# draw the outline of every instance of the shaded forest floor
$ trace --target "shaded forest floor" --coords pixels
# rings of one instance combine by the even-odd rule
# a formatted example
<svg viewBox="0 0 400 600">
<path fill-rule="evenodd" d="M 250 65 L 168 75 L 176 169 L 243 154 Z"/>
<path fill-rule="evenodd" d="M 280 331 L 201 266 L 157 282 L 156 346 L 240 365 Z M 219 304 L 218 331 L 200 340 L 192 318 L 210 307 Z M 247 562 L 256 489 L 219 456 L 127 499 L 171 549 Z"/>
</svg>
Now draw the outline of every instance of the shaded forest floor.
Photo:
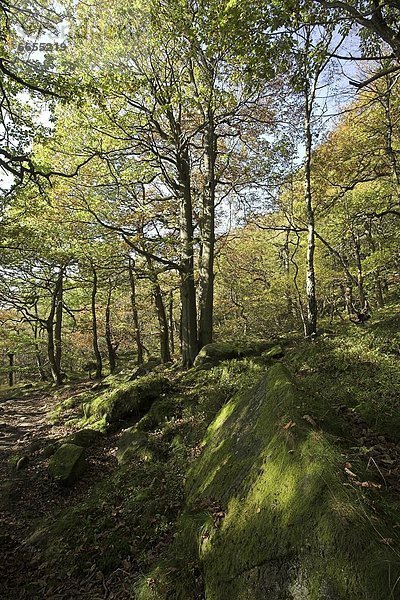
<svg viewBox="0 0 400 600">
<path fill-rule="evenodd" d="M 47 471 L 49 457 L 48 448 L 72 432 L 62 425 L 52 425 L 49 421 L 49 413 L 59 401 L 48 386 L 41 386 L 36 389 L 27 389 L 23 387 L 1 395 L 0 404 L 0 519 L 1 524 L 0 541 L 0 553 L 2 557 L 0 564 L 0 598 L 50 598 L 59 599 L 80 597 L 79 587 L 71 587 L 63 572 L 58 573 L 47 573 L 46 565 L 31 544 L 26 543 L 35 528 L 35 524 L 47 518 L 51 514 L 64 509 L 83 499 L 90 488 L 115 468 L 115 436 L 109 436 L 100 444 L 89 449 L 87 459 L 88 467 L 77 486 L 71 489 L 63 489 L 52 480 Z M 77 394 L 93 383 L 89 382 L 74 386 L 68 390 L 67 395 Z M 48 578 L 54 583 L 48 587 Z"/>
<path fill-rule="evenodd" d="M 0 597 L 5 600 L 33 600 L 47 598 L 58 600 L 124 600 L 130 598 L 152 598 L 152 578 L 148 575 L 164 556 L 175 536 L 177 521 L 185 505 L 185 480 L 188 469 L 202 452 L 201 443 L 207 428 L 220 408 L 238 391 L 249 389 L 268 368 L 258 360 L 250 359 L 227 361 L 209 370 L 193 370 L 186 373 L 172 370 L 164 373 L 171 383 L 169 391 L 142 420 L 142 430 L 147 432 L 153 448 L 152 460 L 138 456 L 126 465 L 118 465 L 116 454 L 122 430 L 133 423 L 121 423 L 86 451 L 86 471 L 71 488 L 60 487 L 48 474 L 49 448 L 72 432 L 67 422 L 74 416 L 74 407 L 61 415 L 56 425 L 50 423 L 50 415 L 61 401 L 88 390 L 93 382 L 75 384 L 55 393 L 51 386 L 22 387 L 0 391 L 0 554 Z M 390 533 L 379 541 L 398 555 L 400 500 L 400 328 L 399 306 L 393 306 L 380 312 L 365 326 L 338 324 L 327 331 L 312 345 L 290 336 L 281 341 L 285 344 L 284 362 L 295 375 L 302 390 L 304 418 L 334 437 L 342 451 L 343 462 L 337 466 L 344 485 L 360 490 L 369 506 L 386 523 Z M 191 600 L 203 599 L 200 566 L 194 561 L 187 566 L 195 583 Z M 135 593 L 143 579 L 149 590 L 148 596 Z M 210 500 L 209 513 L 217 510 Z"/>
</svg>

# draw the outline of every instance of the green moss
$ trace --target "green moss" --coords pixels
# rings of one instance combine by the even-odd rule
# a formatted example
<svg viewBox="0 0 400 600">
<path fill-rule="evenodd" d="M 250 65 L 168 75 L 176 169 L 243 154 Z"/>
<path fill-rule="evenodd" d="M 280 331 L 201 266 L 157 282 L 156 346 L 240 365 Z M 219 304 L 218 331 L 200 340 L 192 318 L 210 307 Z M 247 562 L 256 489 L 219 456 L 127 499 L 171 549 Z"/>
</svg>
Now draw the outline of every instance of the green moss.
<svg viewBox="0 0 400 600">
<path fill-rule="evenodd" d="M 336 438 L 309 425 L 303 418 L 303 400 L 284 366 L 276 364 L 251 392 L 236 396 L 223 408 L 209 428 L 203 455 L 192 468 L 187 483 L 188 508 L 191 514 L 199 507 L 209 504 L 209 513 L 222 515 L 205 533 L 204 526 L 189 528 L 181 523 L 187 546 L 196 546 L 200 568 L 204 571 L 206 600 L 239 600 L 273 598 L 368 600 L 384 600 L 391 597 L 391 588 L 400 574 L 400 567 L 395 548 L 382 544 L 382 539 L 393 536 L 393 530 L 369 508 L 368 498 L 357 489 L 344 486 L 339 467 L 343 460 Z"/>
<path fill-rule="evenodd" d="M 377 434 L 389 436 L 396 442 L 400 441 L 400 373 L 398 362 L 400 343 L 400 306 L 396 305 L 378 311 L 372 320 L 362 326 L 351 325 L 340 325 L 333 335 L 324 335 L 317 339 L 314 344 L 299 342 L 286 359 L 295 373 L 298 373 L 308 398 L 315 398 L 315 409 L 323 419 L 326 406 L 330 407 L 344 405 L 355 410 Z"/>
<path fill-rule="evenodd" d="M 244 343 L 226 342 L 211 343 L 203 347 L 196 358 L 194 363 L 196 367 L 208 367 L 215 366 L 224 360 L 231 360 L 236 358 L 240 358 L 252 356 L 258 356 L 275 345 L 269 340 L 260 340 L 258 341 Z"/>
<path fill-rule="evenodd" d="M 86 392 L 74 395 L 67 398 L 58 403 L 53 410 L 49 413 L 49 419 L 50 423 L 54 424 L 58 424 L 63 420 L 65 420 L 66 414 L 72 411 L 77 408 L 82 408 L 84 404 L 90 400 L 94 396 L 93 392 Z M 63 388 L 63 393 L 65 393 L 65 389 Z"/>
<path fill-rule="evenodd" d="M 105 417 L 107 423 L 113 423 L 131 414 L 135 414 L 139 415 L 148 411 L 153 402 L 167 389 L 167 381 L 163 376 L 151 374 L 141 377 L 139 380 L 125 383 L 115 389 L 108 390 L 83 406 L 84 414 L 86 420 L 93 419 L 99 420 Z"/>
<path fill-rule="evenodd" d="M 58 482 L 64 485 L 69 485 L 77 479 L 84 469 L 84 448 L 71 443 L 66 443 L 61 446 L 50 459 L 49 464 L 49 471 L 51 476 Z"/>
</svg>

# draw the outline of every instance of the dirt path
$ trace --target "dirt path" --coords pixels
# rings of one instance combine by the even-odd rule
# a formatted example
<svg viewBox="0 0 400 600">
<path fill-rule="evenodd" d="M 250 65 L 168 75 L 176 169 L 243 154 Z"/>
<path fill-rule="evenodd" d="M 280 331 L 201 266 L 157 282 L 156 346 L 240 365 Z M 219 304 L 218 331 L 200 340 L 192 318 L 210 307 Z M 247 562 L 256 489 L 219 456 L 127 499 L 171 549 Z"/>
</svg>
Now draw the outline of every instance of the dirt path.
<svg viewBox="0 0 400 600">
<path fill-rule="evenodd" d="M 103 445 L 90 449 L 87 454 L 87 471 L 74 489 L 61 489 L 50 477 L 47 470 L 48 462 L 45 448 L 61 439 L 71 431 L 61 426 L 53 426 L 48 421 L 48 414 L 56 402 L 50 392 L 33 390 L 26 390 L 19 397 L 8 399 L 0 399 L 0 594 L 1 600 L 33 600 L 45 598 L 79 598 L 75 592 L 66 592 L 66 582 L 61 582 L 58 590 L 54 588 L 48 596 L 45 569 L 31 544 L 26 543 L 41 520 L 72 504 L 86 493 L 93 483 L 115 467 L 114 448 L 115 440 L 108 438 Z M 17 470 L 16 457 L 26 457 L 24 467 Z M 77 390 L 69 390 L 68 395 L 82 391 L 86 386 L 77 386 Z"/>
<path fill-rule="evenodd" d="M 48 394 L 41 392 L 32 392 L 29 396 L 7 399 L 0 402 L 0 461 L 1 463 L 12 454 L 17 453 L 22 453 L 35 441 L 48 440 L 59 437 L 60 433 L 59 429 L 50 425 L 47 421 L 47 415 L 50 407 L 54 402 L 53 398 Z"/>
</svg>

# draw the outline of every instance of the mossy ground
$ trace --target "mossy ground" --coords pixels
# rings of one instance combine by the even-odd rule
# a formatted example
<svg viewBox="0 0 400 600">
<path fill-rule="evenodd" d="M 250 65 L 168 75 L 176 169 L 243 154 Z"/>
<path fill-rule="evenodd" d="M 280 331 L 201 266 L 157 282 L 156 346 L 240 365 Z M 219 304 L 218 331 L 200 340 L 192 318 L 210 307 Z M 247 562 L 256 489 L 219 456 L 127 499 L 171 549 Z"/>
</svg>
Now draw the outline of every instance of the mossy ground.
<svg viewBox="0 0 400 600">
<path fill-rule="evenodd" d="M 363 325 L 341 324 L 331 327 L 331 333 L 318 337 L 314 344 L 296 342 L 288 356 L 287 360 L 306 392 L 307 399 L 321 419 L 325 418 L 323 412 L 328 407 L 348 406 L 356 411 L 374 429 L 398 442 L 400 438 L 400 306 L 396 304 L 376 311 L 372 319 Z M 325 426 L 330 427 L 329 419 L 325 419 Z"/>
<path fill-rule="evenodd" d="M 120 427 L 132 426 L 148 436 L 153 452 L 149 460 L 133 453 L 131 462 L 113 467 L 83 494 L 71 495 L 68 507 L 53 510 L 34 524 L 33 550 L 51 583 L 52 578 L 74 581 L 82 599 L 102 597 L 107 589 L 116 599 L 157 600 L 262 600 L 266 597 L 285 600 L 394 600 L 399 597 L 400 553 L 398 537 L 399 495 L 384 484 L 381 472 L 368 460 L 368 439 L 361 440 L 349 415 L 359 415 L 376 435 L 398 442 L 399 363 L 399 307 L 390 307 L 362 326 L 340 324 L 311 344 L 296 340 L 280 340 L 286 349 L 282 363 L 271 367 L 258 357 L 226 361 L 209 370 L 167 371 L 168 389 L 152 403 L 148 413 Z M 111 429 L 99 408 L 133 383 L 117 375 L 106 390 L 86 391 L 83 397 L 62 398 L 56 418 L 76 428 L 102 422 L 106 431 Z"/>
<path fill-rule="evenodd" d="M 256 600 L 265 598 L 309 600 L 388 600 L 400 597 L 400 543 L 398 525 L 400 498 L 395 489 L 388 490 L 376 461 L 371 462 L 365 446 L 343 408 L 360 417 L 370 431 L 385 443 L 390 438 L 392 448 L 399 439 L 400 374 L 398 367 L 400 340 L 400 323 L 398 306 L 381 311 L 367 326 L 341 325 L 329 335 L 322 336 L 313 344 L 297 341 L 283 360 L 296 375 L 295 384 L 281 366 L 273 367 L 256 388 L 247 394 L 239 394 L 223 407 L 208 429 L 203 441 L 204 450 L 190 470 L 186 486 L 186 511 L 179 521 L 174 543 L 154 571 L 137 586 L 137 598 L 142 600 L 174 598 L 185 600 L 205 597 L 209 600 Z"/>
<path fill-rule="evenodd" d="M 264 370 L 258 366 L 232 361 L 208 371 L 195 371 L 171 374 L 170 392 L 153 403 L 148 414 L 136 424 L 138 431 L 146 431 L 154 450 L 154 456 L 150 459 L 134 453 L 132 461 L 116 467 L 112 474 L 95 484 L 86 496 L 69 508 L 37 522 L 35 528 L 39 533 L 35 542 L 35 552 L 51 571 L 58 574 L 69 573 L 70 578 L 85 579 L 95 572 L 106 579 L 122 568 L 128 575 L 122 584 L 121 597 L 132 597 L 140 573 L 150 571 L 170 545 L 176 531 L 176 523 L 185 506 L 184 483 L 188 467 L 198 454 L 200 443 L 210 422 L 218 411 L 236 391 L 251 386 Z"/>
</svg>

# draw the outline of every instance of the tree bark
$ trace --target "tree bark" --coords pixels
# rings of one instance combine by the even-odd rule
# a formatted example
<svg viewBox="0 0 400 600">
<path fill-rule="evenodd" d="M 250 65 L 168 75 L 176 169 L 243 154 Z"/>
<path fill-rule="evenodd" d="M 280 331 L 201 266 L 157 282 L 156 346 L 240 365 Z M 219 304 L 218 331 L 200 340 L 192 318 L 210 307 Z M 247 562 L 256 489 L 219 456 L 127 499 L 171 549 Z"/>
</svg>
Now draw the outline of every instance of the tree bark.
<svg viewBox="0 0 400 600">
<path fill-rule="evenodd" d="M 105 314 L 105 336 L 108 353 L 109 364 L 110 374 L 114 373 L 116 368 L 116 348 L 113 343 L 112 339 L 111 320 L 111 307 L 112 289 L 110 284 L 108 293 Z"/>
<path fill-rule="evenodd" d="M 197 321 L 196 298 L 194 275 L 194 252 L 192 199 L 190 185 L 190 172 L 188 151 L 185 145 L 180 150 L 177 163 L 181 185 L 180 210 L 181 267 L 180 271 L 181 287 L 182 325 L 181 331 L 182 341 L 182 361 L 184 366 L 188 367 L 192 366 L 199 349 L 197 333 Z"/>
<path fill-rule="evenodd" d="M 33 331 L 35 343 L 34 342 L 35 350 L 36 363 L 37 365 L 39 374 L 41 382 L 47 381 L 46 373 L 43 366 L 40 348 L 38 341 L 39 337 L 39 320 L 38 307 L 38 303 L 36 300 L 34 307 L 36 319 L 33 327 Z"/>
<path fill-rule="evenodd" d="M 363 313 L 367 312 L 368 308 L 368 304 L 365 293 L 364 284 L 364 279 L 362 266 L 361 251 L 361 246 L 359 236 L 353 233 L 352 234 L 355 249 L 357 270 L 357 281 L 359 298 L 360 306 L 360 312 Z"/>
<path fill-rule="evenodd" d="M 92 285 L 91 304 L 92 320 L 92 337 L 93 349 L 95 356 L 96 364 L 96 368 L 95 379 L 101 379 L 102 375 L 102 359 L 98 343 L 97 321 L 96 310 L 96 300 L 98 283 L 98 279 L 96 269 L 92 264 L 92 272 L 93 276 Z"/>
<path fill-rule="evenodd" d="M 309 81 L 306 82 L 305 123 L 306 157 L 304 169 L 305 185 L 305 199 L 307 219 L 307 227 L 308 231 L 307 240 L 306 279 L 307 314 L 305 321 L 305 336 L 310 337 L 316 334 L 317 330 L 317 312 L 316 289 L 314 257 L 315 251 L 315 218 L 312 200 L 311 177 L 312 143 L 312 139 L 311 122 L 313 99 L 315 91 L 309 89 Z"/>
<path fill-rule="evenodd" d="M 147 256 L 147 261 L 149 272 L 149 278 L 151 282 L 153 295 L 159 326 L 160 354 L 162 364 L 163 363 L 171 362 L 171 358 L 169 344 L 169 338 L 168 323 L 162 291 L 158 279 L 157 274 L 154 268 L 151 258 Z"/>
<path fill-rule="evenodd" d="M 174 306 L 173 299 L 173 292 L 171 289 L 170 293 L 169 302 L 169 321 L 170 343 L 170 347 L 171 355 L 173 355 L 175 351 L 175 338 L 174 333 L 175 333 L 174 329 L 175 327 L 173 311 Z"/>
<path fill-rule="evenodd" d="M 14 364 L 14 358 L 15 356 L 13 352 L 9 352 L 8 354 L 9 362 L 9 366 L 8 381 L 9 387 L 13 387 L 15 383 Z"/>
<path fill-rule="evenodd" d="M 383 308 L 384 306 L 384 300 L 383 291 L 380 273 L 380 269 L 376 268 L 373 272 L 374 285 L 375 289 L 376 301 L 378 307 Z M 372 226 L 370 221 L 366 223 L 365 230 L 371 253 L 376 252 L 376 247 L 372 232 Z"/>
<path fill-rule="evenodd" d="M 200 223 L 200 249 L 199 272 L 199 291 L 198 295 L 199 307 L 199 348 L 213 341 L 213 307 L 214 285 L 214 262 L 215 240 L 215 191 L 216 185 L 215 172 L 217 145 L 212 108 L 208 108 L 208 124 L 204 138 L 205 153 L 204 158 L 204 163 L 206 179 L 202 200 L 202 213 Z"/>
<path fill-rule="evenodd" d="M 63 284 L 63 269 L 60 270 L 52 296 L 50 311 L 49 315 L 46 321 L 46 328 L 48 341 L 47 346 L 48 356 L 52 377 L 55 384 L 60 385 L 62 384 L 62 377 L 58 361 L 56 358 L 56 349 L 54 335 L 54 325 L 55 317 L 60 290 Z"/>
<path fill-rule="evenodd" d="M 134 270 L 135 265 L 135 261 L 129 256 L 129 267 L 130 295 L 132 314 L 133 321 L 134 327 L 134 335 L 136 344 L 137 354 L 137 364 L 139 365 L 143 364 L 143 348 L 141 336 L 141 330 L 139 318 L 136 301 L 136 284 Z"/>
<path fill-rule="evenodd" d="M 62 341 L 62 330 L 63 308 L 63 289 L 64 269 L 62 269 L 60 273 L 60 281 L 57 298 L 56 299 L 55 324 L 54 329 L 55 357 L 55 360 L 57 365 L 57 369 L 61 372 Z"/>
</svg>

